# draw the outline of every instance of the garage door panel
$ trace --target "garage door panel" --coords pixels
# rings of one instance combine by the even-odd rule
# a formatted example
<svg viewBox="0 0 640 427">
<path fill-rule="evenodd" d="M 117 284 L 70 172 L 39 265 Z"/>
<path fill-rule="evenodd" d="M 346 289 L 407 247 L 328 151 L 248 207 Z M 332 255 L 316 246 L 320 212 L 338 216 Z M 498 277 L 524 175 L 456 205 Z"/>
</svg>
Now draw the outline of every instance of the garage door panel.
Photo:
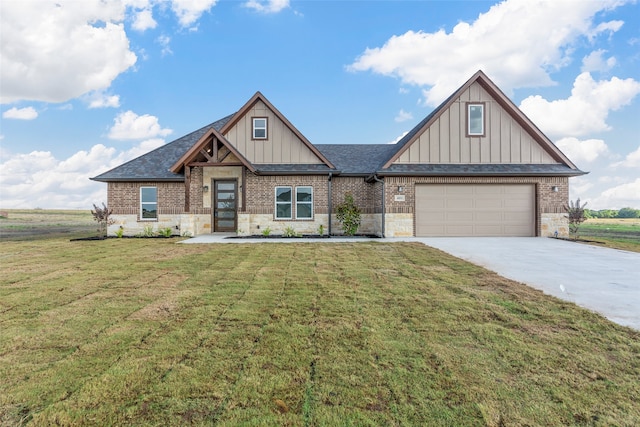
<svg viewBox="0 0 640 427">
<path fill-rule="evenodd" d="M 477 199 L 475 205 L 476 209 L 494 209 L 498 208 L 498 209 L 502 208 L 504 204 L 504 200 L 500 199 Z"/>
<path fill-rule="evenodd" d="M 447 199 L 445 202 L 445 206 L 446 208 L 451 210 L 460 209 L 472 209 L 473 207 L 473 201 L 470 199 L 458 199 L 450 198 L 452 199 Z"/>
<path fill-rule="evenodd" d="M 415 188 L 416 236 L 533 236 L 535 220 L 535 187 L 531 185 L 487 184 L 418 184 Z"/>
</svg>

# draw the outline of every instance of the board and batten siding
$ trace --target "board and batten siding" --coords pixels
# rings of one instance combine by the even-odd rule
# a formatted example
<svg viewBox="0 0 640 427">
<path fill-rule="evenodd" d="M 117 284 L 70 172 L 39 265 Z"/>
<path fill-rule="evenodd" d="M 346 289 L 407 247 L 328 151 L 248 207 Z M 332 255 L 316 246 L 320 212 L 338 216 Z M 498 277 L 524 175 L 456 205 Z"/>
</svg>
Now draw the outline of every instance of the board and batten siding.
<svg viewBox="0 0 640 427">
<path fill-rule="evenodd" d="M 321 164 L 322 162 L 278 116 L 271 111 L 260 99 L 246 113 L 232 128 L 228 130 L 225 136 L 236 149 L 246 157 L 248 161 L 254 164 Z M 267 140 L 252 140 L 252 117 L 268 117 Z"/>
<path fill-rule="evenodd" d="M 479 83 L 475 82 L 440 115 L 394 163 L 432 163 L 455 164 L 550 164 L 557 163 L 505 109 L 485 91 Z M 466 110 L 468 102 L 481 102 L 485 104 L 485 137 L 466 137 Z"/>
</svg>

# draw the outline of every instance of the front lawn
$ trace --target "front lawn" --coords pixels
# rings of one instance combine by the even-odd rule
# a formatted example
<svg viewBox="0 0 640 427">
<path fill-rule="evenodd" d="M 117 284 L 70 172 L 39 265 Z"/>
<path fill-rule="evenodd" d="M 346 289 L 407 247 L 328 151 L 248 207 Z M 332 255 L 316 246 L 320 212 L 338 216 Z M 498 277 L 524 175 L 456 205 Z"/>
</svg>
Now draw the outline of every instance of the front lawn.
<svg viewBox="0 0 640 427">
<path fill-rule="evenodd" d="M 70 242 L 65 238 L 31 241 L 7 241 L 0 246 L 0 425 L 294 425 L 298 426 L 463 425 L 636 425 L 640 417 L 640 332 L 611 323 L 600 316 L 417 243 L 328 243 L 185 245 L 163 240 L 113 239 L 89 242 Z"/>
</svg>

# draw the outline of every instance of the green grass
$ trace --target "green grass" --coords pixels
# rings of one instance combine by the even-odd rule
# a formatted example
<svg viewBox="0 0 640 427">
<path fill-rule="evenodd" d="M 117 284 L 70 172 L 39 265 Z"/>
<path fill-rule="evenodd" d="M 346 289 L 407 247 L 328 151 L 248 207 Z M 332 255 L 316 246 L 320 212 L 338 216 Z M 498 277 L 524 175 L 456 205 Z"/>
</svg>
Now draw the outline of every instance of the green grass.
<svg viewBox="0 0 640 427">
<path fill-rule="evenodd" d="M 169 241 L 139 239 L 74 242 L 58 238 L 23 242 L 2 242 L 0 255 L 0 425 L 247 425 L 251 426 L 510 425 L 636 425 L 640 417 L 640 332 L 611 323 L 602 317 L 417 243 L 179 245 Z"/>
<path fill-rule="evenodd" d="M 97 235 L 97 224 L 94 220 L 90 210 L 56 210 L 34 209 L 30 210 L 10 209 L 1 211 L 9 216 L 0 216 L 0 240 L 6 241 L 11 240 L 35 240 L 43 238 L 62 237 L 85 237 Z"/>
<path fill-rule="evenodd" d="M 593 241 L 600 245 L 613 248 L 636 252 L 640 252 L 640 219 L 590 219 L 581 225 L 579 229 L 579 234 L 581 238 Z"/>
</svg>

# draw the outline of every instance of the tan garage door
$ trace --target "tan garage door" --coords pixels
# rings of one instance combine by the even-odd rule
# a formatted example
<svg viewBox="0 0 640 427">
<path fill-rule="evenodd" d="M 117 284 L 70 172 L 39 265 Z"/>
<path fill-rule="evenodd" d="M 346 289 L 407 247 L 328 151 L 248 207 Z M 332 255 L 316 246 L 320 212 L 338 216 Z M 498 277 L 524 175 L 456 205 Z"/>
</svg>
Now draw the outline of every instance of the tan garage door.
<svg viewBox="0 0 640 427">
<path fill-rule="evenodd" d="M 416 184 L 416 236 L 534 236 L 535 216 L 535 191 L 533 185 L 462 184 Z"/>
</svg>

